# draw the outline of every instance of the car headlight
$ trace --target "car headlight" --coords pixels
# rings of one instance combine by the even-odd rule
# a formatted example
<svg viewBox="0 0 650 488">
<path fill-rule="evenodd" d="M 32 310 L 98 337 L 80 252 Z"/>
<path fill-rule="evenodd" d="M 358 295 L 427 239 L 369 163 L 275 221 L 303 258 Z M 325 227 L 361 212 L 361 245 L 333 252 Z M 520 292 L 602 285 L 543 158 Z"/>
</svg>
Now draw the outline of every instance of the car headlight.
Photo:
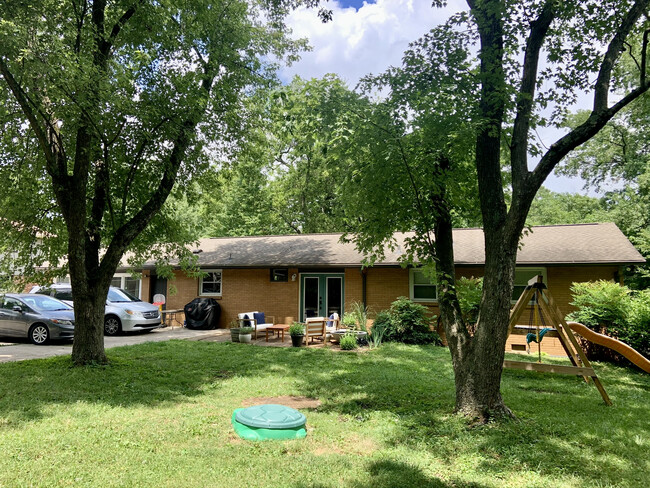
<svg viewBox="0 0 650 488">
<path fill-rule="evenodd" d="M 142 312 L 138 311 L 130 310 L 126 309 L 125 312 L 130 315 L 134 317 L 137 317 L 142 318 L 143 316 Z"/>
<path fill-rule="evenodd" d="M 52 322 L 58 325 L 71 326 L 75 325 L 74 324 L 73 322 L 69 320 L 55 319 L 51 319 L 51 323 Z"/>
</svg>

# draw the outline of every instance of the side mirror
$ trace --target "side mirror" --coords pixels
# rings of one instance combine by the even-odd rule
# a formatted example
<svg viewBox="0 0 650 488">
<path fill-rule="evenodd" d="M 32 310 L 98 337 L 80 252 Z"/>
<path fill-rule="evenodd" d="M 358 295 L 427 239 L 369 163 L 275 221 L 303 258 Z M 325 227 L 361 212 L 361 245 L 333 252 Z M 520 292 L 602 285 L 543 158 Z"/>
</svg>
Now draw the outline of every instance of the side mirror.
<svg viewBox="0 0 650 488">
<path fill-rule="evenodd" d="M 22 307 L 18 306 L 19 305 L 14 305 L 13 307 L 13 311 L 20 313 L 23 313 L 23 311 Z"/>
</svg>

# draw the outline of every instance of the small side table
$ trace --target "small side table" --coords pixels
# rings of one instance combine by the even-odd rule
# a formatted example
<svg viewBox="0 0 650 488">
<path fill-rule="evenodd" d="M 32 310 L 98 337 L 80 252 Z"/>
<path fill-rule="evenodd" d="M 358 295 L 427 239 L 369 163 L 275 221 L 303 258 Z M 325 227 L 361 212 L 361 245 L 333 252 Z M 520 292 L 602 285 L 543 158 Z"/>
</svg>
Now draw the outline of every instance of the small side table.
<svg viewBox="0 0 650 488">
<path fill-rule="evenodd" d="M 182 328 L 182 324 L 178 319 L 176 315 L 184 311 L 181 309 L 175 309 L 171 310 L 162 310 L 163 321 L 167 326 L 171 326 L 172 331 L 173 330 L 174 324 L 175 321 L 178 324 L 180 328 Z"/>
<path fill-rule="evenodd" d="M 278 324 L 273 326 L 265 328 L 266 336 L 266 342 L 270 341 L 269 340 L 269 331 L 279 332 L 281 335 L 281 342 L 284 342 L 284 333 L 289 329 L 290 325 L 286 324 Z"/>
</svg>

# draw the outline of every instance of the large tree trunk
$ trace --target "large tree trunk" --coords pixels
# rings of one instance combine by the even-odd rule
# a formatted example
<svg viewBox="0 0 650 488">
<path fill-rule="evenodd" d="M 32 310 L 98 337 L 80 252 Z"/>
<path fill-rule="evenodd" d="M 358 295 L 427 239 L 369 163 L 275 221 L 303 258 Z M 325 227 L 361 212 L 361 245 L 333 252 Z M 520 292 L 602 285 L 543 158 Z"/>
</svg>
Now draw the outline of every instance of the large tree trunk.
<svg viewBox="0 0 650 488">
<path fill-rule="evenodd" d="M 453 362 L 456 382 L 456 410 L 485 421 L 493 417 L 509 417 L 513 415 L 504 403 L 500 391 L 500 386 L 508 329 L 510 304 L 512 295 L 516 250 L 508 249 L 505 243 L 492 251 L 486 261 L 482 299 L 476 332 L 467 346 L 457 351 Z"/>
<path fill-rule="evenodd" d="M 105 354 L 103 328 L 106 299 L 108 287 L 97 284 L 90 286 L 77 282 L 73 292 L 75 319 L 75 330 L 72 354 L 72 359 L 75 364 L 107 363 L 107 359 Z"/>
<path fill-rule="evenodd" d="M 448 212 L 441 212 L 436 221 L 436 250 L 438 258 L 438 275 L 443 277 L 440 287 L 440 306 L 441 318 L 447 338 L 455 375 L 456 403 L 455 407 L 457 411 L 483 422 L 495 417 L 511 417 L 512 413 L 504 403 L 500 393 L 501 376 L 508 330 L 510 304 L 511 300 L 517 247 L 517 240 L 507 240 L 503 232 L 486 232 L 486 262 L 481 305 L 476 332 L 472 335 L 470 328 L 464 322 L 455 290 L 455 279 L 451 217 Z"/>
</svg>

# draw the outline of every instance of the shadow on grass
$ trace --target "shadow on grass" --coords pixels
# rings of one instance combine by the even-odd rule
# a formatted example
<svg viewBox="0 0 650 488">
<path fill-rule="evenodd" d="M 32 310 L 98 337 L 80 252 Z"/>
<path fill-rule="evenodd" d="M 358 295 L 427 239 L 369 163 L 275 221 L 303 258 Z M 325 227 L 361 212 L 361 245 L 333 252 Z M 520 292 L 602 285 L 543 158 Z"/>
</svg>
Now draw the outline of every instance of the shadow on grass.
<svg viewBox="0 0 650 488">
<path fill-rule="evenodd" d="M 352 488 L 403 488 L 407 487 L 412 488 L 457 488 L 461 487 L 470 488 L 481 488 L 487 485 L 470 482 L 466 483 L 455 481 L 446 482 L 437 478 L 432 478 L 427 476 L 418 468 L 408 464 L 391 460 L 382 460 L 369 463 L 368 472 L 371 479 L 367 482 L 362 483 L 358 482 L 352 482 L 349 486 Z M 324 488 L 329 485 L 319 485 L 298 483 L 294 486 L 297 488 Z"/>
<path fill-rule="evenodd" d="M 110 366 L 73 368 L 68 357 L 0 365 L 0 428 L 18 428 L 22 423 L 47 416 L 50 405 L 72 405 L 78 402 L 98 403 L 116 407 L 136 405 L 151 407 L 184 401 L 213 389 L 229 388 L 232 378 L 284 377 L 292 392 L 322 400 L 319 412 L 330 412 L 360 422 L 375 422 L 375 416 L 390 416 L 396 426 L 382 441 L 385 448 L 400 447 L 416 455 L 423 452 L 443 462 L 454 473 L 460 456 L 471 461 L 469 468 L 489 474 L 493 478 L 529 472 L 553 480 L 566 477 L 576 478 L 585 484 L 644 485 L 641 477 L 647 468 L 647 420 L 650 416 L 650 379 L 619 368 L 605 367 L 597 369 L 616 406 L 605 408 L 595 388 L 573 377 L 514 371 L 504 372 L 502 390 L 507 403 L 522 420 L 470 429 L 464 420 L 450 414 L 454 401 L 454 382 L 448 351 L 441 348 L 386 345 L 377 350 L 359 354 L 336 353 L 325 349 L 262 348 L 239 344 L 172 341 L 109 350 Z M 372 481 L 352 487 L 443 486 L 481 486 L 458 479 L 449 484 L 428 476 L 416 467 L 399 461 L 369 459 L 366 470 Z"/>
<path fill-rule="evenodd" d="M 73 367 L 69 356 L 0 364 L 0 426 L 19 426 L 21 422 L 39 419 L 48 405 L 65 405 L 83 402 L 104 404 L 115 407 L 127 407 L 133 405 L 154 406 L 201 394 L 206 385 L 218 386 L 232 376 L 260 375 L 264 373 L 268 356 L 262 348 L 255 348 L 237 344 L 224 344 L 216 355 L 212 344 L 179 341 L 171 341 L 118 348 L 108 350 L 109 365 L 103 366 Z"/>
<path fill-rule="evenodd" d="M 506 370 L 503 376 L 502 392 L 507 403 L 521 420 L 470 429 L 464 421 L 449 413 L 454 401 L 453 376 L 446 351 L 434 348 L 391 348 L 378 350 L 376 357 L 367 361 L 375 363 L 362 368 L 335 366 L 325 378 L 309 369 L 303 380 L 303 394 L 327 398 L 321 410 L 336 412 L 363 422 L 377 412 L 388 411 L 398 419 L 400 427 L 386 444 L 407 446 L 416 451 L 425 446 L 427 451 L 453 469 L 460 453 L 473 458 L 472 469 L 490 474 L 493 479 L 507 474 L 516 477 L 523 473 L 550 480 L 578 478 L 581 484 L 647 486 L 648 419 L 650 415 L 650 376 L 642 376 L 631 370 L 596 364 L 596 368 L 615 405 L 606 407 L 593 383 L 587 384 L 577 377 Z"/>
</svg>

